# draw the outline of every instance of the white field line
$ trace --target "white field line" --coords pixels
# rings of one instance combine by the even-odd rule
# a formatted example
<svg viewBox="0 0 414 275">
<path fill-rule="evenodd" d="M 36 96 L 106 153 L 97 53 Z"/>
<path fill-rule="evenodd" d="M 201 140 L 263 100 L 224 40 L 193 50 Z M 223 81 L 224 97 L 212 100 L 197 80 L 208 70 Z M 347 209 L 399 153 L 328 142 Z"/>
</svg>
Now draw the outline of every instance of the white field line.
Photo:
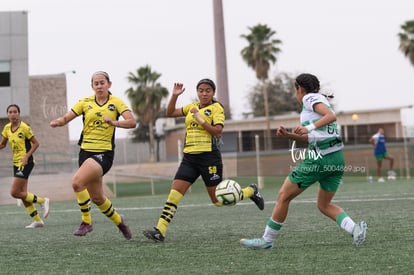
<svg viewBox="0 0 414 275">
<path fill-rule="evenodd" d="M 333 202 L 372 202 L 391 201 L 395 201 L 414 200 L 414 197 L 373 197 L 369 198 L 360 198 L 350 199 L 346 198 L 340 199 L 334 199 Z M 114 207 L 118 210 L 123 211 L 137 211 L 152 210 L 162 210 L 163 204 L 158 206 L 150 207 L 132 207 L 122 208 Z M 178 207 L 181 208 L 187 208 L 208 207 L 216 207 L 211 204 L 183 204 Z M 300 204 L 305 204 L 310 203 L 315 204 L 317 199 L 305 200 L 297 199 L 292 201 L 293 204 L 297 203 Z M 50 212 L 57 213 L 79 212 L 79 209 L 73 209 L 53 210 L 53 207 Z M 248 206 L 253 205 L 251 201 L 245 202 L 239 202 L 236 206 Z M 9 215 L 13 215 L 21 213 L 21 211 L 10 211 L 8 212 L 4 212 L 1 214 Z M 265 204 L 269 204 L 274 205 L 275 201 L 266 201 Z M 92 211 L 96 212 L 100 211 L 96 207 L 92 207 Z"/>
</svg>

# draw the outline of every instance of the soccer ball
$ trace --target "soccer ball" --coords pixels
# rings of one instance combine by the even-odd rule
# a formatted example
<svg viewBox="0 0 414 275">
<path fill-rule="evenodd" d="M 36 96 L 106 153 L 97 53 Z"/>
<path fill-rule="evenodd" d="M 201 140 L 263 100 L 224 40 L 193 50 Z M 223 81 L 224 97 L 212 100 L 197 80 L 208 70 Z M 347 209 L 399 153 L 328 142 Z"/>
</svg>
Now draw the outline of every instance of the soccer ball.
<svg viewBox="0 0 414 275">
<path fill-rule="evenodd" d="M 218 200 L 222 205 L 229 206 L 234 205 L 240 201 L 242 197 L 242 189 L 240 185 L 235 181 L 230 179 L 226 179 L 219 183 L 216 187 L 215 195 Z"/>
</svg>

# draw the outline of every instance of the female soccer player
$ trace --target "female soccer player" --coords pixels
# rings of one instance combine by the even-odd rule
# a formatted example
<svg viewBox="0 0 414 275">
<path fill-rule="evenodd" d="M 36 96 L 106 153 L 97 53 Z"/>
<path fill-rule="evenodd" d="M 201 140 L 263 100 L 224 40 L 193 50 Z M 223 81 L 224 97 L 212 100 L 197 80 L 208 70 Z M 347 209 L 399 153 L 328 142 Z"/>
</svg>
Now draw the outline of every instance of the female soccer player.
<svg viewBox="0 0 414 275">
<path fill-rule="evenodd" d="M 71 109 L 68 113 L 50 122 L 50 127 L 64 126 L 79 115 L 83 115 L 83 130 L 79 142 L 80 146 L 79 159 L 79 168 L 72 179 L 72 187 L 75 193 L 82 215 L 82 221 L 79 228 L 73 233 L 77 236 L 84 236 L 93 230 L 90 204 L 91 200 L 100 210 L 105 215 L 117 226 L 127 240 L 131 239 L 132 235 L 122 216 L 116 211 L 111 202 L 104 194 L 102 181 L 104 174 L 108 172 L 112 165 L 114 156 L 114 148 L 115 128 L 135 128 L 136 122 L 129 108 L 122 100 L 117 97 L 113 96 L 109 90 L 112 84 L 108 74 L 102 71 L 98 71 L 92 75 L 91 84 L 95 94 L 79 100 Z M 118 121 L 119 116 L 123 117 L 124 121 Z"/>
<path fill-rule="evenodd" d="M 168 117 L 174 117 L 185 116 L 185 122 L 186 132 L 183 158 L 173 181 L 172 186 L 158 223 L 154 229 L 149 229 L 142 232 L 146 237 L 155 241 L 163 241 L 165 237 L 167 229 L 175 214 L 179 204 L 186 192 L 199 176 L 201 176 L 205 184 L 209 196 L 212 203 L 217 206 L 221 206 L 215 195 L 216 186 L 223 180 L 222 176 L 223 168 L 222 159 L 219 147 L 225 118 L 223 106 L 218 102 L 214 98 L 216 87 L 215 83 L 209 79 L 201 79 L 196 86 L 198 101 L 186 105 L 180 108 L 176 108 L 176 103 L 177 99 L 185 90 L 182 83 L 175 83 L 173 89 L 173 93 L 167 107 L 166 113 Z M 259 192 L 256 184 L 252 184 L 243 189 L 243 199 L 249 198 L 257 205 L 260 210 L 264 210 L 264 202 L 263 198 Z"/>
<path fill-rule="evenodd" d="M 307 143 L 309 154 L 289 173 L 280 190 L 271 217 L 268 221 L 262 238 L 239 240 L 243 246 L 254 249 L 265 249 L 272 248 L 274 240 L 279 233 L 287 216 L 290 202 L 315 182 L 320 182 L 317 199 L 317 206 L 322 213 L 334 221 L 344 230 L 353 236 L 354 245 L 361 245 L 365 240 L 367 225 L 364 221 L 356 223 L 346 214 L 342 208 L 331 202 L 342 180 L 344 169 L 343 143 L 338 133 L 335 114 L 325 96 L 319 93 L 320 87 L 318 78 L 310 74 L 301 74 L 296 79 L 295 86 L 297 99 L 302 106 L 300 117 L 301 125 L 289 133 L 284 127 L 280 127 L 275 134 L 279 137 L 283 137 Z"/>
<path fill-rule="evenodd" d="M 28 179 L 34 166 L 34 153 L 39 146 L 38 142 L 34 135 L 32 130 L 28 124 L 20 120 L 20 109 L 18 105 L 12 104 L 7 107 L 7 114 L 9 121 L 5 126 L 2 132 L 2 138 L 0 142 L 0 149 L 3 149 L 9 141 L 13 156 L 13 167 L 14 179 L 10 191 L 12 198 L 21 199 L 25 207 L 27 212 L 32 219 L 32 223 L 26 226 L 26 228 L 36 228 L 43 227 L 44 223 L 40 217 L 34 204 L 35 203 L 39 204 L 43 210 L 43 219 L 47 218 L 49 211 L 49 198 L 40 197 L 28 191 Z"/>
</svg>

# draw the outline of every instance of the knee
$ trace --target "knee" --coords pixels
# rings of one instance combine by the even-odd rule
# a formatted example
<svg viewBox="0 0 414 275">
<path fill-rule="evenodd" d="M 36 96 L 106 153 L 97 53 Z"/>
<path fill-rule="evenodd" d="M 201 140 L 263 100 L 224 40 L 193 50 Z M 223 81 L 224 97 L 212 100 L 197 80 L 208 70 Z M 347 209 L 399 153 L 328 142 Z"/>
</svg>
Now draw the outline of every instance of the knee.
<svg viewBox="0 0 414 275">
<path fill-rule="evenodd" d="M 18 199 L 22 199 L 20 192 L 15 191 L 11 191 L 10 194 L 12 197 Z"/>
<path fill-rule="evenodd" d="M 280 190 L 277 197 L 277 203 L 280 204 L 289 204 L 291 200 L 289 195 L 284 190 Z"/>
<path fill-rule="evenodd" d="M 329 206 L 329 204 L 325 204 L 325 203 L 318 202 L 317 205 L 318 208 L 320 212 L 324 214 L 327 213 L 327 210 Z"/>
<path fill-rule="evenodd" d="M 79 192 L 82 191 L 83 188 L 81 188 L 82 184 L 81 186 L 81 179 L 77 176 L 75 175 L 72 179 L 72 188 L 75 192 Z"/>
<path fill-rule="evenodd" d="M 325 206 L 319 203 L 317 205 L 318 210 L 323 213 L 324 213 L 324 212 L 326 208 Z"/>
</svg>

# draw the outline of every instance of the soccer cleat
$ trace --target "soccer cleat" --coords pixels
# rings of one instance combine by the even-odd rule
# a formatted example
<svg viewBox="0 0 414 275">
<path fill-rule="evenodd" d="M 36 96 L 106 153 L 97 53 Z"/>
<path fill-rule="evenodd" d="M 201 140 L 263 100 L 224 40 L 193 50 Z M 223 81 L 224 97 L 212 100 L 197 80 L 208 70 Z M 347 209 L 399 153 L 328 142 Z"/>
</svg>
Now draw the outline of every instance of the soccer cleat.
<svg viewBox="0 0 414 275">
<path fill-rule="evenodd" d="M 44 219 L 48 217 L 49 211 L 50 200 L 49 198 L 45 198 L 45 201 L 42 205 L 41 203 L 41 207 L 43 210 L 43 217 Z"/>
<path fill-rule="evenodd" d="M 378 180 L 378 182 L 385 182 L 384 178 L 382 177 L 381 176 Z"/>
<path fill-rule="evenodd" d="M 359 222 L 361 223 L 355 224 L 355 225 L 352 233 L 354 241 L 352 242 L 357 246 L 359 246 L 363 244 L 366 238 L 366 232 L 368 227 L 366 222 L 364 221 Z"/>
<path fill-rule="evenodd" d="M 35 221 L 30 224 L 24 227 L 27 228 L 31 229 L 34 228 L 39 228 L 44 227 L 44 223 L 43 221 L 37 222 Z"/>
<path fill-rule="evenodd" d="M 158 229 L 154 227 L 154 230 L 148 229 L 143 231 L 144 236 L 156 242 L 162 242 L 164 241 L 164 237 Z"/>
<path fill-rule="evenodd" d="M 74 233 L 75 236 L 85 236 L 87 233 L 92 231 L 93 229 L 93 228 L 92 224 L 89 224 L 82 221 L 82 222 L 79 227 Z"/>
<path fill-rule="evenodd" d="M 257 207 L 261 210 L 265 209 L 264 208 L 264 201 L 263 197 L 259 191 L 258 188 L 257 184 L 253 183 L 248 186 L 252 187 L 254 189 L 254 193 L 252 197 L 249 198 L 257 205 Z"/>
<path fill-rule="evenodd" d="M 132 238 L 132 234 L 128 225 L 126 225 L 123 215 L 121 215 L 121 223 L 117 226 L 125 238 L 125 239 L 130 240 Z"/>
<path fill-rule="evenodd" d="M 254 239 L 241 239 L 240 242 L 242 246 L 252 249 L 269 249 L 273 247 L 273 244 L 274 243 L 265 241 L 263 238 L 258 238 Z"/>
</svg>

